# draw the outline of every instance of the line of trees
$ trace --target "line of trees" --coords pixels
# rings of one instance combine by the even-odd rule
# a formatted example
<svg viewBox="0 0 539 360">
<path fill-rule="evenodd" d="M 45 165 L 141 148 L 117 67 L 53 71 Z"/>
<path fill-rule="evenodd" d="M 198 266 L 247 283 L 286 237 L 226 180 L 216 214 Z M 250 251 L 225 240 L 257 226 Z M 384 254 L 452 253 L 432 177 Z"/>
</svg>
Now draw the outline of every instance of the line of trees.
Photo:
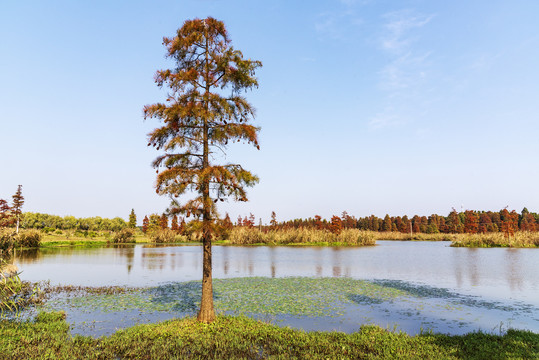
<svg viewBox="0 0 539 360">
<path fill-rule="evenodd" d="M 61 230 L 102 231 L 119 231 L 129 226 L 128 224 L 124 219 L 117 217 L 111 219 L 98 217 L 100 216 L 85 218 L 77 218 L 73 216 L 61 216 L 38 213 L 27 212 L 22 215 L 21 227 L 25 229 L 40 229 L 52 231 L 57 229 Z"/>
<path fill-rule="evenodd" d="M 300 228 L 312 228 L 325 229 L 338 232 L 338 229 L 353 228 L 382 232 L 423 233 L 475 233 L 502 232 L 510 236 L 516 231 L 539 231 L 539 214 L 530 212 L 526 207 L 519 214 L 514 210 L 510 211 L 506 208 L 496 212 L 490 211 L 479 211 L 467 210 L 459 213 L 454 209 L 446 216 L 434 214 L 427 217 L 415 215 L 410 218 L 406 216 L 391 216 L 387 214 L 383 219 L 374 215 L 357 218 L 344 212 L 339 216 L 333 216 L 329 221 L 317 215 L 313 218 L 292 220 L 280 222 L 276 221 L 274 212 L 269 226 L 264 226 L 264 229 Z M 249 218 L 238 219 L 237 226 L 251 226 L 249 219 L 255 217 L 251 214 Z"/>
</svg>

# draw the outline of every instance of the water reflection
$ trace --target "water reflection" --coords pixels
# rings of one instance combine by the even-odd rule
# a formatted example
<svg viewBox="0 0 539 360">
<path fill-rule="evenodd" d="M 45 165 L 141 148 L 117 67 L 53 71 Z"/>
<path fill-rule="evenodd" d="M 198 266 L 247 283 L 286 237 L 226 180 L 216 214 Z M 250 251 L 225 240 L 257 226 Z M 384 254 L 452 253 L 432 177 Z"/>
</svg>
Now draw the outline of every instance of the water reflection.
<svg viewBox="0 0 539 360">
<path fill-rule="evenodd" d="M 511 290 L 523 290 L 523 280 L 520 275 L 522 271 L 521 267 L 521 263 L 520 254 L 522 253 L 521 249 L 507 249 L 505 253 L 505 261 L 507 268 L 506 272 L 507 280 Z"/>
<path fill-rule="evenodd" d="M 224 278 L 248 276 L 281 277 L 293 276 L 326 277 L 350 277 L 360 279 L 390 279 L 407 281 L 458 290 L 463 293 L 503 300 L 513 298 L 539 305 L 539 277 L 535 276 L 539 259 L 539 251 L 535 249 L 483 249 L 449 248 L 447 243 L 379 241 L 377 247 L 359 248 L 294 247 L 233 247 L 213 246 L 213 266 L 215 278 Z M 138 245 L 106 248 L 80 248 L 72 247 L 25 251 L 17 251 L 14 261 L 23 272 L 21 278 L 32 281 L 50 280 L 52 284 L 150 286 L 165 282 L 197 280 L 201 279 L 202 251 L 200 246 L 142 246 Z"/>
</svg>

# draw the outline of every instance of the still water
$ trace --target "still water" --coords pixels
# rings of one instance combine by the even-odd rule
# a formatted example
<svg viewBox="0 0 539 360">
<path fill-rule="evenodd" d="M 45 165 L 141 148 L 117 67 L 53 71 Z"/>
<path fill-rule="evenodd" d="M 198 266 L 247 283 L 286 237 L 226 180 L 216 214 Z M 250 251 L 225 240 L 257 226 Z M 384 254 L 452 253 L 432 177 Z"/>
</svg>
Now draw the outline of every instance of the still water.
<svg viewBox="0 0 539 360">
<path fill-rule="evenodd" d="M 360 304 L 348 307 L 343 316 L 324 319 L 278 316 L 277 320 L 291 326 L 312 330 L 331 330 L 354 331 L 363 323 L 372 323 L 413 333 L 428 329 L 441 332 L 462 333 L 477 330 L 492 331 L 496 328 L 513 327 L 539 331 L 539 249 L 465 248 L 450 248 L 448 242 L 422 242 L 378 241 L 377 246 L 353 248 L 307 247 L 247 247 L 213 246 L 213 276 L 217 279 L 248 277 L 283 278 L 288 277 L 328 278 L 346 278 L 364 280 L 401 286 L 442 290 L 453 295 L 440 298 L 426 298 L 381 304 Z M 171 283 L 200 280 L 202 271 L 202 250 L 200 246 L 170 246 L 160 247 L 137 245 L 132 247 L 108 248 L 59 248 L 17 253 L 15 262 L 22 271 L 21 279 L 32 281 L 50 280 L 51 284 L 94 286 L 117 285 L 135 287 L 150 287 Z M 141 322 L 152 321 L 151 317 L 137 320 Z M 168 317 L 161 314 L 159 319 Z"/>
</svg>

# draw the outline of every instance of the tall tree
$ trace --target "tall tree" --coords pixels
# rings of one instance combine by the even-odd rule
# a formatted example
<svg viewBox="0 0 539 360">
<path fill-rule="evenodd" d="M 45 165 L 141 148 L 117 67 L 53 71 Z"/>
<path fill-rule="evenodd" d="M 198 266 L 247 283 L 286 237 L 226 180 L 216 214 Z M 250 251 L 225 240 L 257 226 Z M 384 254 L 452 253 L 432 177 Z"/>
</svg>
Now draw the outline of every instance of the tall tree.
<svg viewBox="0 0 539 360">
<path fill-rule="evenodd" d="M 22 207 L 24 203 L 24 198 L 22 195 L 22 185 L 18 185 L 17 191 L 16 192 L 12 197 L 12 204 L 11 211 L 16 220 L 16 232 L 18 235 L 19 231 L 20 218 L 22 214 Z"/>
<path fill-rule="evenodd" d="M 215 203 L 229 197 L 239 201 L 247 201 L 245 187 L 254 185 L 259 179 L 238 164 L 216 164 L 218 156 L 223 155 L 230 141 L 244 141 L 259 148 L 257 137 L 259 129 L 248 122 L 254 117 L 254 109 L 240 93 L 259 85 L 253 74 L 262 62 L 243 59 L 243 54 L 232 47 L 224 23 L 214 18 L 187 20 L 173 38 L 164 38 L 163 42 L 167 49 L 167 56 L 176 62 L 174 69 L 157 71 L 155 79 L 159 87 L 167 86 L 169 90 L 166 102 L 148 105 L 144 109 L 144 119 L 156 118 L 164 123 L 149 134 L 149 144 L 166 153 L 156 158 L 153 164 L 157 171 L 156 193 L 171 196 L 170 213 L 182 213 L 202 220 L 203 261 L 202 296 L 198 320 L 204 322 L 211 322 L 216 318 L 213 305 L 211 244 L 214 221 L 218 216 Z M 175 198 L 189 191 L 195 196 L 181 203 Z"/>
<path fill-rule="evenodd" d="M 133 229 L 136 228 L 137 218 L 135 213 L 133 208 L 129 216 L 128 227 Z"/>
</svg>

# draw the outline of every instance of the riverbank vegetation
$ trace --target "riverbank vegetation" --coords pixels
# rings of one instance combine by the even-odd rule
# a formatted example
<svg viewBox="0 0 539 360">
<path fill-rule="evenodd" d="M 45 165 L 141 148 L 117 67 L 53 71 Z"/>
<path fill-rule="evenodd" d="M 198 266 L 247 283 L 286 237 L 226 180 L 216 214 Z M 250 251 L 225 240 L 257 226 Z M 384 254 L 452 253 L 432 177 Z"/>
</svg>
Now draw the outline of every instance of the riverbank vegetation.
<svg viewBox="0 0 539 360">
<path fill-rule="evenodd" d="M 367 231 L 361 231 L 357 229 L 346 229 L 337 233 L 326 230 L 319 230 L 307 228 L 294 228 L 278 230 L 261 231 L 257 228 L 237 227 L 231 230 L 227 238 L 226 243 L 237 245 L 251 245 L 255 244 L 272 245 L 329 245 L 352 246 L 360 246 L 375 245 L 375 233 Z"/>
<path fill-rule="evenodd" d="M 38 354 L 44 358 L 67 359 L 152 359 L 163 358 L 218 359 L 261 359 L 268 358 L 291 359 L 307 358 L 312 359 L 395 359 L 399 358 L 416 359 L 536 359 L 539 355 L 539 335 L 526 331 L 508 330 L 506 334 L 496 335 L 480 332 L 459 336 L 428 333 L 412 336 L 403 333 L 391 332 L 376 326 L 365 326 L 355 333 L 347 334 L 336 332 L 308 332 L 280 327 L 244 317 L 218 316 L 213 324 L 203 324 L 190 317 L 153 324 L 140 325 L 119 331 L 112 335 L 95 339 L 90 337 L 70 336 L 64 312 L 39 313 L 36 319 L 23 322 L 0 321 L 0 358 L 5 359 L 31 359 Z"/>
<path fill-rule="evenodd" d="M 378 218 L 373 215 L 363 218 L 356 218 L 343 212 L 341 216 L 334 216 L 329 220 L 316 216 L 312 218 L 278 222 L 273 211 L 269 224 L 256 223 L 255 215 L 239 217 L 234 224 L 228 215 L 216 222 L 214 229 L 214 241 L 220 244 L 245 245 L 289 245 L 354 246 L 373 245 L 376 240 L 451 241 L 454 247 L 539 247 L 539 215 L 524 208 L 520 214 L 504 209 L 498 212 L 463 211 L 459 213 L 454 210 L 446 217 L 434 214 L 428 217 L 390 217 Z M 153 214 L 143 217 L 142 226 L 136 227 L 136 214 L 132 209 L 127 222 L 120 218 L 109 219 L 98 217 L 84 218 L 66 217 L 36 213 L 23 213 L 21 217 L 21 236 L 15 241 L 15 222 L 3 213 L 3 229 L 0 234 L 0 249 L 5 250 L 12 247 L 99 246 L 107 244 L 158 243 L 176 243 L 201 242 L 202 224 L 197 220 L 186 221 L 182 217 Z"/>
</svg>

